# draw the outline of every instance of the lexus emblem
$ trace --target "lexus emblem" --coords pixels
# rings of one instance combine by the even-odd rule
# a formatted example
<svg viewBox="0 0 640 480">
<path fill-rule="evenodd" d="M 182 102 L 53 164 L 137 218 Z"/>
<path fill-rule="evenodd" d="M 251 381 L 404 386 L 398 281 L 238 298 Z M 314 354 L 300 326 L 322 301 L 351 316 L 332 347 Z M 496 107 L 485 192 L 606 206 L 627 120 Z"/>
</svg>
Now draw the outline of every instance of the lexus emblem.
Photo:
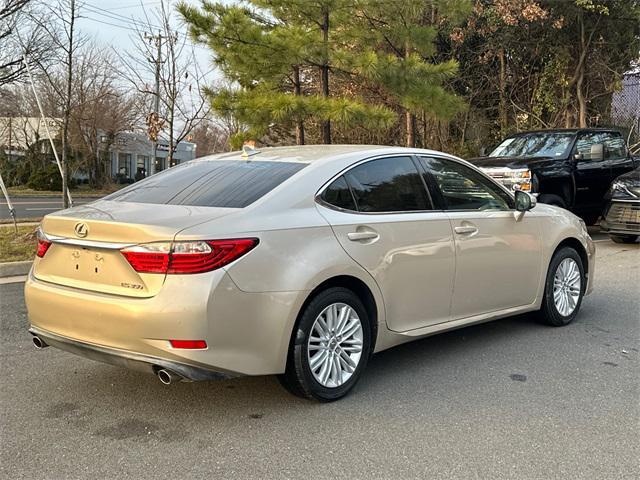
<svg viewBox="0 0 640 480">
<path fill-rule="evenodd" d="M 87 236 L 89 230 L 88 226 L 84 223 L 77 223 L 74 228 L 75 233 L 78 237 L 83 238 Z"/>
</svg>

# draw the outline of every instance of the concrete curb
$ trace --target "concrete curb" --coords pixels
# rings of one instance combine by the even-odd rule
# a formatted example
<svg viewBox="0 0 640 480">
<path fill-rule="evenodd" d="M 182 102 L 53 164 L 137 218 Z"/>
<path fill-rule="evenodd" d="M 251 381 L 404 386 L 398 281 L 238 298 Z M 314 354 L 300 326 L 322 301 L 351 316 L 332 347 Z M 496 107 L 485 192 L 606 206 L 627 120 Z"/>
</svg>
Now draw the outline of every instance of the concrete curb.
<svg viewBox="0 0 640 480">
<path fill-rule="evenodd" d="M 19 261 L 17 262 L 0 262 L 0 278 L 16 276 L 25 275 L 29 272 L 33 261 Z"/>
</svg>

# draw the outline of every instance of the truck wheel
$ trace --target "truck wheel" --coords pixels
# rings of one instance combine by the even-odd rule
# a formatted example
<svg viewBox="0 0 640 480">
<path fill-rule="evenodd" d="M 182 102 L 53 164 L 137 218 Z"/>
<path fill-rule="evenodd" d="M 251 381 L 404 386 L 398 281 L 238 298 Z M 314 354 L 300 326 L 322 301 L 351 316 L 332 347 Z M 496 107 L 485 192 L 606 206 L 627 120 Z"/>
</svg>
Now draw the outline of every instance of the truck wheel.
<svg viewBox="0 0 640 480">
<path fill-rule="evenodd" d="M 560 207 L 566 209 L 566 203 L 563 198 L 557 195 L 553 194 L 541 194 L 538 198 L 538 202 Z"/>
<path fill-rule="evenodd" d="M 552 326 L 564 326 L 573 321 L 579 311 L 586 286 L 586 281 L 582 261 L 578 253 L 573 248 L 565 247 L 555 253 L 551 260 L 547 274 L 544 295 L 540 311 L 541 320 L 545 323 Z"/>
<path fill-rule="evenodd" d="M 628 244 L 635 243 L 637 240 L 638 236 L 636 235 L 612 235 L 614 234 L 610 235 L 611 240 L 616 243 Z"/>
</svg>

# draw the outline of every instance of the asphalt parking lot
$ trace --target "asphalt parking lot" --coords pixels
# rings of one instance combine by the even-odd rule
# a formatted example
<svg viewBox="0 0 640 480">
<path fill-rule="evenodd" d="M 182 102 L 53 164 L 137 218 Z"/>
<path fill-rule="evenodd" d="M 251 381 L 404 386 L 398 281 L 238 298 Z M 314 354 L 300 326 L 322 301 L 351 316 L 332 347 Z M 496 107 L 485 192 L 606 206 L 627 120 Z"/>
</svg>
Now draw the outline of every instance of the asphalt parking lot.
<svg viewBox="0 0 640 480">
<path fill-rule="evenodd" d="M 2 384 L 0 389 L 1 429 L 0 477 L 9 479 L 116 478 L 138 479 L 173 478 L 539 478 L 640 478 L 640 359 L 640 245 L 616 245 L 603 237 L 598 240 L 596 291 L 585 299 L 578 320 L 566 328 L 544 327 L 527 314 L 444 334 L 401 346 L 375 356 L 353 394 L 333 404 L 318 404 L 290 396 L 270 377 L 163 386 L 156 378 L 79 358 L 52 348 L 34 351 L 29 337 L 21 283 L 0 285 Z"/>
</svg>

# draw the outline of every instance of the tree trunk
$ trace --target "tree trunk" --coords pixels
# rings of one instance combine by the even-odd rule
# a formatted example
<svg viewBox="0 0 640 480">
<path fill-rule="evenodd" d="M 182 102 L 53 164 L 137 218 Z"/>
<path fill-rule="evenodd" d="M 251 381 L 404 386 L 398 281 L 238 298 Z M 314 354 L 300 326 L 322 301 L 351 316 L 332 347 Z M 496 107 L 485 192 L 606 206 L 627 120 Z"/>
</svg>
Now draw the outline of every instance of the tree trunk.
<svg viewBox="0 0 640 480">
<path fill-rule="evenodd" d="M 576 83 L 576 90 L 578 102 L 578 126 L 581 128 L 587 128 L 587 104 L 584 93 L 583 89 L 584 75 L 584 69 L 580 73 Z"/>
<path fill-rule="evenodd" d="M 577 117 L 578 115 L 578 125 L 581 129 L 587 127 L 587 105 L 583 89 L 585 70 L 585 65 L 588 46 L 585 36 L 584 22 L 581 16 L 580 27 L 580 49 L 581 47 L 580 59 L 577 66 L 577 70 L 575 75 L 576 83 L 576 94 L 578 102 Z"/>
<path fill-rule="evenodd" d="M 423 109 L 422 114 L 422 122 L 423 126 L 422 135 L 422 148 L 427 148 L 428 139 L 427 134 L 427 120 L 426 113 Z"/>
<path fill-rule="evenodd" d="M 415 137 L 416 123 L 416 118 L 414 114 L 407 108 L 405 112 L 406 141 L 406 146 L 411 148 L 415 147 L 416 141 Z M 404 55 L 405 53 L 405 59 L 409 59 L 411 52 L 411 46 L 409 42 L 410 41 L 406 41 Z"/>
<path fill-rule="evenodd" d="M 329 53 L 329 11 L 326 5 L 323 9 L 323 19 L 321 28 L 323 37 L 323 63 L 320 69 L 320 79 L 322 96 L 325 98 L 329 98 L 329 61 L 328 57 Z M 327 119 L 322 121 L 322 140 L 324 144 L 331 144 L 331 124 L 329 119 Z"/>
<path fill-rule="evenodd" d="M 504 48 L 499 48 L 498 55 L 500 64 L 499 79 L 499 123 L 501 136 L 504 137 L 507 132 L 508 123 L 506 95 L 506 69 Z"/>
<path fill-rule="evenodd" d="M 305 138 L 304 123 L 302 119 L 298 119 L 295 126 L 296 144 L 299 145 L 305 145 Z M 297 96 L 302 96 L 301 89 L 300 71 L 299 66 L 293 66 L 293 74 L 294 94 Z"/>
<path fill-rule="evenodd" d="M 406 131 L 407 131 L 406 138 L 406 147 L 415 147 L 415 130 L 416 118 L 414 114 L 407 110 L 405 113 Z"/>
</svg>

